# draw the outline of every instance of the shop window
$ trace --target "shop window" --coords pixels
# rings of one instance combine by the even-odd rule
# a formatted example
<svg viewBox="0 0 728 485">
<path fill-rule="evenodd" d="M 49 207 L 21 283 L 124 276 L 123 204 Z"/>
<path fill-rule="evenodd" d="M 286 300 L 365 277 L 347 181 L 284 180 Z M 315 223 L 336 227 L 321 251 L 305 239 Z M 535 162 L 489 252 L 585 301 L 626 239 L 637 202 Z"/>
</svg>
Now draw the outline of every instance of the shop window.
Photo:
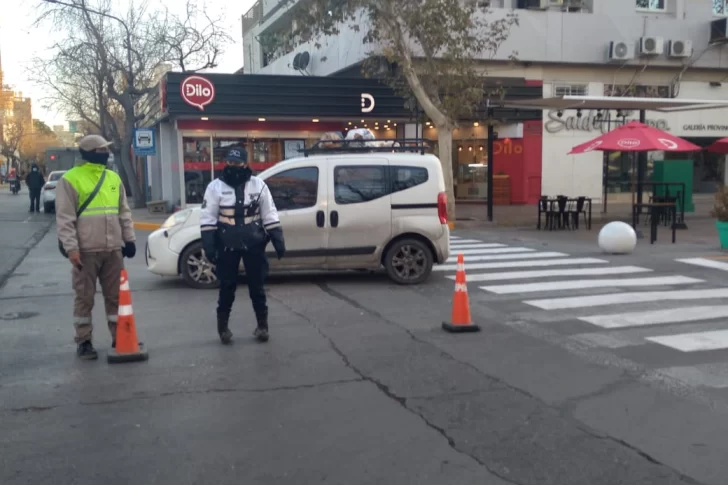
<svg viewBox="0 0 728 485">
<path fill-rule="evenodd" d="M 713 13 L 716 15 L 728 15 L 728 0 L 713 0 Z"/>
<path fill-rule="evenodd" d="M 588 85 L 584 84 L 554 84 L 554 96 L 584 96 L 588 95 Z"/>
<path fill-rule="evenodd" d="M 666 0 L 636 0 L 636 8 L 639 10 L 662 11 L 666 10 L 665 4 Z"/>
<path fill-rule="evenodd" d="M 212 179 L 212 169 L 210 147 L 210 137 L 202 138 L 183 137 L 183 144 L 185 191 L 186 203 L 191 204 L 201 204 L 203 200 L 205 189 Z"/>
<path fill-rule="evenodd" d="M 385 196 L 389 194 L 385 166 L 348 166 L 346 167 L 336 167 L 334 171 L 335 185 L 335 200 L 337 204 L 352 204 L 368 202 Z"/>
<path fill-rule="evenodd" d="M 426 168 L 419 167 L 399 166 L 390 166 L 390 176 L 392 183 L 392 193 L 406 190 L 425 183 L 428 179 L 428 172 Z"/>
<path fill-rule="evenodd" d="M 270 191 L 275 203 L 277 210 L 281 211 L 302 209 L 312 207 L 316 205 L 318 200 L 318 188 L 319 172 L 317 167 L 303 167 L 284 171 L 267 178 L 265 181 Z"/>
</svg>

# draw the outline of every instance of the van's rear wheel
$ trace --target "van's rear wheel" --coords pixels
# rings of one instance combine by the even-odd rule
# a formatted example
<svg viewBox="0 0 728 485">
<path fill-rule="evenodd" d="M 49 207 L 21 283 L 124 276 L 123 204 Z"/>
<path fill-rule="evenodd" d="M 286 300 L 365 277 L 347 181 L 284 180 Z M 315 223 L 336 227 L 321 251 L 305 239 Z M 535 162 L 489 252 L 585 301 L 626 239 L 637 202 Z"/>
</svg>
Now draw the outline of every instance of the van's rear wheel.
<svg viewBox="0 0 728 485">
<path fill-rule="evenodd" d="M 183 279 L 190 287 L 198 289 L 213 289 L 219 287 L 219 282 L 216 276 L 214 266 L 209 263 L 203 255 L 202 241 L 199 241 L 192 244 L 186 249 L 185 249 L 180 257 L 180 270 Z"/>
<path fill-rule="evenodd" d="M 394 243 L 387 252 L 384 259 L 384 265 L 390 279 L 399 284 L 406 285 L 418 284 L 426 280 L 429 276 L 432 270 L 433 264 L 433 255 L 429 248 L 423 243 L 415 239 L 404 239 Z"/>
</svg>

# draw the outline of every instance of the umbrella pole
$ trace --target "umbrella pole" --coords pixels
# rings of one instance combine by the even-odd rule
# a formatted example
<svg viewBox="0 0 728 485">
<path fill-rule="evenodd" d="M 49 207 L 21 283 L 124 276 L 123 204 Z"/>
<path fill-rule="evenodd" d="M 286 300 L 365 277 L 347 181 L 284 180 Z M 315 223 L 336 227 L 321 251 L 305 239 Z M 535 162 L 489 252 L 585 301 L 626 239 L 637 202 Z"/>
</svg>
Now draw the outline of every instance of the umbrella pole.
<svg viewBox="0 0 728 485">
<path fill-rule="evenodd" d="M 640 239 L 644 237 L 639 227 L 639 216 L 642 212 L 637 212 L 636 204 L 640 203 L 637 197 L 636 184 L 636 165 L 640 162 L 637 156 L 637 152 L 632 152 L 630 155 L 632 168 L 631 172 L 632 198 L 632 214 L 633 228 L 638 239 Z"/>
</svg>

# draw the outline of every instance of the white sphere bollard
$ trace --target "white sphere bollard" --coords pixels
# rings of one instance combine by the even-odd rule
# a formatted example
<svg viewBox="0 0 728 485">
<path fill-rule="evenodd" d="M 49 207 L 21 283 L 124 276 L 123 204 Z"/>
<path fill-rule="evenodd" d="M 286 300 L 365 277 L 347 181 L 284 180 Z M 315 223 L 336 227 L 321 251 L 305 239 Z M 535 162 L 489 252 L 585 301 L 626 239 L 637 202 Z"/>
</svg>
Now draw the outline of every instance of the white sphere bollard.
<svg viewBox="0 0 728 485">
<path fill-rule="evenodd" d="M 636 246 L 637 242 L 637 236 L 632 226 L 623 222 L 616 221 L 607 224 L 601 230 L 598 236 L 598 245 L 603 252 L 613 254 L 628 254 L 632 252 Z"/>
</svg>

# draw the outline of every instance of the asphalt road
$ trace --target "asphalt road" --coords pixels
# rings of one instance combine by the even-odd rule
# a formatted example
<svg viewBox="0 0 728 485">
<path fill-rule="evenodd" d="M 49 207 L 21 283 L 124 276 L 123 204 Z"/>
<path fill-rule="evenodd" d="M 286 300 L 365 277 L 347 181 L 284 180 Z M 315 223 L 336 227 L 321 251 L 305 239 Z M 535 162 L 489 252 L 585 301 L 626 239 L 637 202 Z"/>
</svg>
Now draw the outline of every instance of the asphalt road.
<svg viewBox="0 0 728 485">
<path fill-rule="evenodd" d="M 29 249 L 37 243 L 47 232 L 53 220 L 53 216 L 42 213 L 28 213 L 30 201 L 27 186 L 23 188 L 17 195 L 12 195 L 6 186 L 1 186 L 0 192 L 0 288 L 6 282 L 7 278 L 26 255 Z"/>
<path fill-rule="evenodd" d="M 438 325 L 449 317 L 453 283 L 442 270 L 420 287 L 398 287 L 379 275 L 276 276 L 268 286 L 272 339 L 266 346 L 252 342 L 253 316 L 244 286 L 239 290 L 233 329 L 236 345 L 220 346 L 214 327 L 215 292 L 187 289 L 179 280 L 158 278 L 145 271 L 142 257 L 128 263 L 138 331 L 151 352 L 148 363 L 110 366 L 103 360 L 80 363 L 73 353 L 69 264 L 59 256 L 51 232 L 30 252 L 0 293 L 0 484 L 73 484 L 318 484 L 655 485 L 728 483 L 728 413 L 720 389 L 689 381 L 650 379 L 649 369 L 662 368 L 683 353 L 675 351 L 654 363 L 653 353 L 665 352 L 658 344 L 631 346 L 632 358 L 616 355 L 625 348 L 587 345 L 573 335 L 598 332 L 600 327 L 578 327 L 573 309 L 559 316 L 523 301 L 558 298 L 549 292 L 508 293 L 479 290 L 479 286 L 556 281 L 553 276 L 476 282 L 476 275 L 540 269 L 535 266 L 468 271 L 472 312 L 482 332 L 455 336 L 443 333 Z M 673 259 L 698 254 L 691 248 L 660 255 L 640 247 L 638 253 L 615 262 L 611 255 L 596 266 L 641 266 L 652 276 L 709 274 L 706 270 Z M 468 253 L 467 265 L 489 262 L 472 258 L 558 251 L 558 243 L 518 240 L 518 236 L 457 233 L 457 238 L 477 241 L 458 245 L 504 244 L 484 249 L 525 248 L 533 251 Z M 564 258 L 602 257 L 584 245 L 562 243 Z M 572 289 L 575 295 L 655 290 L 651 287 Z M 96 346 L 103 352 L 111 341 L 102 323 L 96 333 Z M 723 272 L 713 270 L 695 289 L 719 284 Z M 587 315 L 617 313 L 620 308 L 588 308 Z M 714 363 L 727 356 L 710 351 Z M 625 272 L 610 278 L 637 278 Z M 104 312 L 98 307 L 95 315 L 100 323 Z M 575 264 L 567 268 L 588 268 L 590 264 Z M 528 261 L 519 257 L 493 261 Z"/>
</svg>

